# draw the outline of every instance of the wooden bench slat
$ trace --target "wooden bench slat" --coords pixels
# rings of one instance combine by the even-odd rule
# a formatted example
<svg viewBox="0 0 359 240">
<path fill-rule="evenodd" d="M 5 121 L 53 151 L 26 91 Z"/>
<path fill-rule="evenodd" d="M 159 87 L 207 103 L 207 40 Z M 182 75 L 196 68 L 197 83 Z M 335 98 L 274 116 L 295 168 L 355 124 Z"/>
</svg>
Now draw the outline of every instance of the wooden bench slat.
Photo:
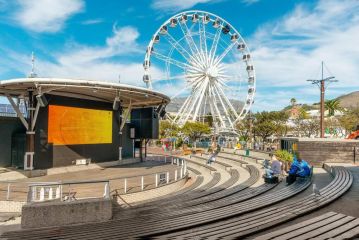
<svg viewBox="0 0 359 240">
<path fill-rule="evenodd" d="M 335 237 L 339 235 L 341 235 L 355 227 L 359 226 L 359 218 L 357 218 L 352 221 L 339 227 L 332 230 L 326 233 L 316 237 L 317 240 L 322 240 Z"/>
<path fill-rule="evenodd" d="M 359 238 L 359 226 L 358 226 L 354 228 L 353 228 L 346 232 L 340 235 L 333 238 L 330 239 L 332 240 L 337 240 L 350 239 Z"/>
<path fill-rule="evenodd" d="M 333 212 L 329 212 L 325 214 L 319 216 L 294 225 L 272 232 L 269 233 L 255 238 L 255 240 L 262 240 L 271 239 L 275 237 L 281 236 L 287 233 L 294 231 L 303 227 L 303 226 L 307 226 L 324 220 L 333 216 L 336 217 L 337 217 L 337 213 Z"/>
<path fill-rule="evenodd" d="M 350 216 L 346 216 L 342 214 L 339 215 L 343 216 L 345 216 L 341 218 L 336 220 L 336 221 L 329 223 L 328 223 L 324 226 L 317 224 L 312 224 L 316 226 L 316 229 L 311 228 L 306 231 L 297 231 L 302 233 L 300 234 L 302 235 L 297 235 L 297 237 L 294 237 L 293 240 L 300 240 L 309 239 L 317 236 L 327 232 L 334 228 L 338 227 L 351 221 L 355 219 L 355 218 Z M 282 239 L 287 239 L 285 238 L 279 238 Z M 293 235 L 289 235 L 290 237 Z"/>
</svg>

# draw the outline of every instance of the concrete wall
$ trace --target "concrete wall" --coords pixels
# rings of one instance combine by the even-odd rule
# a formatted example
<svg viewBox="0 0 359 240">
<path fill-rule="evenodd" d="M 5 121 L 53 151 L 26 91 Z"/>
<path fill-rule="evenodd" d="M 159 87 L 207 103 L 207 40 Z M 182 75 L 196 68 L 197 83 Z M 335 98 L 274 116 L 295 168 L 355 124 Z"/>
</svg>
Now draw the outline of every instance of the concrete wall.
<svg viewBox="0 0 359 240">
<path fill-rule="evenodd" d="M 21 212 L 22 208 L 25 204 L 25 202 L 15 201 L 0 201 L 0 212 Z"/>
<path fill-rule="evenodd" d="M 30 203 L 23 206 L 22 213 L 21 224 L 22 228 L 36 228 L 43 227 L 67 225 L 83 223 L 106 221 L 112 219 L 112 201 L 104 199 L 85 199 L 69 202 L 63 202 L 53 201 L 38 203 Z"/>
<path fill-rule="evenodd" d="M 332 139 L 298 139 L 298 151 L 301 157 L 306 160 L 312 165 L 321 167 L 325 162 L 330 163 L 359 163 L 359 141 L 354 140 Z M 355 155 L 355 150 L 357 152 Z"/>
</svg>

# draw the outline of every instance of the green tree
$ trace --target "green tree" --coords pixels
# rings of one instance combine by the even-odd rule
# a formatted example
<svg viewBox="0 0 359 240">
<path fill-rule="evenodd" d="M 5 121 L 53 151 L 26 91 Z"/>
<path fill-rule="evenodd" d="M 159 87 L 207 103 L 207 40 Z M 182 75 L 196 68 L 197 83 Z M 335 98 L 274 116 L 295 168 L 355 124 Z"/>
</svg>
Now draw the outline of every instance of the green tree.
<svg viewBox="0 0 359 240">
<path fill-rule="evenodd" d="M 339 124 L 346 132 L 348 134 L 355 130 L 357 126 L 358 124 L 359 126 L 359 106 L 356 107 L 345 111 L 343 111 L 343 116 L 341 116 L 338 118 Z"/>
<path fill-rule="evenodd" d="M 268 112 L 264 111 L 254 115 L 255 121 L 254 119 L 254 124 L 253 131 L 254 129 L 254 134 L 261 137 L 263 142 L 266 142 L 268 137 L 272 136 L 273 135 L 282 136 L 286 134 L 288 130 L 286 123 L 289 117 L 289 114 L 283 111 L 276 111 Z"/>
<path fill-rule="evenodd" d="M 160 121 L 159 132 L 160 138 L 174 137 L 178 137 L 177 136 L 179 130 L 179 127 L 175 124 L 174 124 L 168 120 L 162 120 Z"/>
<path fill-rule="evenodd" d="M 304 108 L 299 108 L 299 113 L 297 117 L 298 118 L 293 119 L 294 126 L 294 130 L 295 130 L 297 136 L 303 136 L 310 137 L 313 135 L 317 135 L 319 131 L 320 128 L 319 119 L 310 116 Z"/>
<path fill-rule="evenodd" d="M 295 98 L 291 98 L 290 102 L 292 107 L 294 107 L 296 105 L 297 101 Z"/>
<path fill-rule="evenodd" d="M 334 100 L 329 100 L 325 101 L 325 109 L 328 110 L 328 115 L 329 117 L 334 116 L 335 112 L 336 111 L 340 111 L 343 109 L 340 106 L 340 100 L 338 99 L 332 99 Z"/>
<path fill-rule="evenodd" d="M 211 130 L 208 124 L 199 122 L 192 122 L 188 121 L 182 128 L 181 131 L 187 136 L 195 143 L 196 141 L 197 140 L 206 134 L 208 134 L 212 131 Z"/>
<path fill-rule="evenodd" d="M 246 141 L 246 142 L 250 140 L 249 137 L 250 139 L 251 123 L 252 119 L 251 118 L 248 114 L 243 120 L 237 123 L 236 128 L 237 131 L 239 135 L 240 140 L 242 141 Z"/>
</svg>

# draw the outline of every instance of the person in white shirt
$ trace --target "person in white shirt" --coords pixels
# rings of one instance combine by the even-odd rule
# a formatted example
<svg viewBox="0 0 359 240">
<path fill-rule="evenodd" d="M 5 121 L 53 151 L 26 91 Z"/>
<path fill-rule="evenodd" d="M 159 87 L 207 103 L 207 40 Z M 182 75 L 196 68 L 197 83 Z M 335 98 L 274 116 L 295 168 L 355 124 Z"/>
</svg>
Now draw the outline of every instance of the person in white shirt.
<svg viewBox="0 0 359 240">
<path fill-rule="evenodd" d="M 273 173 L 273 175 L 280 175 L 282 172 L 282 163 L 277 159 L 275 155 L 273 155 L 272 158 L 271 165 L 271 169 Z"/>
</svg>

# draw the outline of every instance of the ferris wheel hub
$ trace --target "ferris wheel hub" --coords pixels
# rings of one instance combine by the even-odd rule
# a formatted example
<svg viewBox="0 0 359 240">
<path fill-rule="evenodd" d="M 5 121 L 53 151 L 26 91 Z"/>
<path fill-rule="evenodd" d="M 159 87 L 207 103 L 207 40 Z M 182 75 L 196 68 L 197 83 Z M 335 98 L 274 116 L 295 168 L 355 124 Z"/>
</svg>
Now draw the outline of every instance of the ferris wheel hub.
<svg viewBox="0 0 359 240">
<path fill-rule="evenodd" d="M 213 78 L 217 78 L 218 76 L 218 68 L 214 67 L 208 67 L 205 72 L 205 75 L 208 77 Z"/>
</svg>

